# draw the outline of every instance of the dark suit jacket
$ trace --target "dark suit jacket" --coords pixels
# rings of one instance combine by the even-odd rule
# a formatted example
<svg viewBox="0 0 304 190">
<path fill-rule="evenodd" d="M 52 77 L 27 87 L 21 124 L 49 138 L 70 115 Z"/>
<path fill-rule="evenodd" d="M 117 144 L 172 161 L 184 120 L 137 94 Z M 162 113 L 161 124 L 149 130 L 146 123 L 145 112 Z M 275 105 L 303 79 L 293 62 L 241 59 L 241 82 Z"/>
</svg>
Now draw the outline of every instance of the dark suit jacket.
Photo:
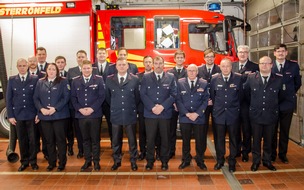
<svg viewBox="0 0 304 190">
<path fill-rule="evenodd" d="M 19 75 L 11 76 L 8 81 L 8 85 L 6 95 L 6 105 L 8 118 L 14 118 L 17 120 L 29 120 L 34 119 L 37 114 L 37 111 L 34 102 L 33 98 L 34 92 L 38 78 L 37 76 L 28 74 L 26 80 L 22 83 L 20 78 Z"/>
<path fill-rule="evenodd" d="M 244 75 L 249 75 L 247 74 L 252 73 L 258 71 L 259 71 L 259 67 L 258 64 L 255 63 L 250 61 L 249 59 L 246 64 L 242 69 L 243 70 L 239 70 L 239 62 L 236 62 L 232 63 L 232 72 L 236 72 L 241 74 Z"/>
<path fill-rule="evenodd" d="M 119 80 L 116 73 L 107 78 L 106 85 L 106 100 L 110 106 L 111 112 L 111 123 L 117 125 L 127 125 L 136 124 L 137 120 L 137 106 L 139 102 L 139 81 L 138 77 L 132 74 L 128 74 L 122 85 L 119 84 Z"/>
<path fill-rule="evenodd" d="M 129 63 L 128 61 L 129 66 L 128 71 L 128 73 L 133 73 L 131 74 L 135 75 L 139 72 L 138 71 L 137 65 L 136 65 L 132 63 Z M 115 67 L 114 65 L 115 70 L 115 74 L 117 74 L 117 71 L 116 66 L 114 63 Z"/>
<path fill-rule="evenodd" d="M 154 72 L 150 72 L 152 73 L 145 74 L 142 79 L 141 84 L 140 90 L 141 100 L 143 101 L 144 105 L 144 116 L 147 118 L 155 118 L 170 119 L 172 115 L 173 109 L 173 104 L 175 101 L 177 91 L 176 88 L 176 82 L 174 77 L 173 74 L 164 72 L 163 76 L 161 79 L 160 83 L 158 83 L 157 79 Z M 159 115 L 155 115 L 152 111 L 152 108 L 157 104 L 161 104 L 164 108 L 163 112 Z"/>
<path fill-rule="evenodd" d="M 103 72 L 102 75 L 104 82 L 106 82 L 107 77 L 110 75 L 114 74 L 116 69 L 114 64 L 107 62 Z M 102 74 L 98 71 L 100 70 L 98 66 L 98 63 L 94 63 L 93 66 L 97 71 L 99 76 L 100 75 Z"/>
<path fill-rule="evenodd" d="M 221 71 L 218 65 L 214 64 L 213 69 L 211 71 L 211 75 L 209 75 L 206 65 L 205 63 L 204 65 L 203 65 L 199 67 L 198 68 L 198 77 L 207 80 L 207 81 L 209 85 L 212 77 L 212 75 L 213 75 L 217 73 L 221 73 Z"/>
<path fill-rule="evenodd" d="M 187 77 L 187 73 L 186 68 L 183 68 L 180 73 L 179 75 L 178 72 L 176 68 L 176 67 L 173 68 L 167 71 L 168 72 L 173 74 L 177 82 L 178 80 L 178 79 L 182 78 Z"/>
<path fill-rule="evenodd" d="M 284 98 L 282 92 L 282 76 L 272 73 L 265 88 L 263 81 L 261 77 L 259 72 L 255 73 L 249 74 L 247 80 L 244 84 L 244 92 L 246 97 L 250 99 L 250 103 L 249 114 L 251 122 L 259 124 L 274 124 L 277 122 L 279 114 L 279 104 L 282 98 Z"/>
<path fill-rule="evenodd" d="M 208 103 L 209 95 L 208 89 L 207 86 L 208 86 L 207 81 L 201 78 L 198 78 L 194 88 L 192 91 L 188 82 L 188 78 L 187 77 L 185 78 L 179 79 L 177 83 L 177 96 L 176 100 L 177 104 L 177 107 L 179 111 L 179 122 L 182 123 L 205 124 L 205 114 L 204 114 Z M 186 115 L 188 113 L 192 113 L 194 112 L 196 113 L 200 116 L 194 121 L 190 120 Z"/>
<path fill-rule="evenodd" d="M 65 78 L 61 78 L 61 80 L 57 83 L 53 83 L 51 86 L 48 81 L 48 80 L 43 78 L 38 81 L 36 87 L 34 95 L 34 99 L 35 105 L 38 111 L 38 116 L 40 120 L 56 120 L 60 119 L 69 118 L 70 116 L 69 108 L 68 104 L 70 97 L 70 86 L 68 82 Z M 47 106 L 50 106 L 55 107 L 56 111 L 53 115 L 49 116 L 48 115 L 46 116 L 41 113 L 41 108 L 47 108 Z"/>
<path fill-rule="evenodd" d="M 296 105 L 296 94 L 298 90 L 301 86 L 302 85 L 300 71 L 298 63 L 288 60 L 286 60 L 281 74 L 283 75 L 283 86 L 284 92 L 283 90 L 283 95 L 285 99 L 280 103 L 280 111 L 290 111 L 294 109 Z M 279 73 L 279 71 L 274 61 L 273 65 L 272 72 L 277 73 Z"/>
<path fill-rule="evenodd" d="M 80 76 L 82 74 L 79 68 L 79 66 L 77 66 L 75 67 L 69 68 L 68 72 L 66 77 L 67 79 L 70 83 L 71 85 L 73 78 Z M 98 75 L 98 70 L 95 68 L 93 68 L 92 74 L 97 75 Z"/>
<path fill-rule="evenodd" d="M 229 125 L 234 124 L 239 121 L 240 113 L 240 104 L 243 96 L 242 95 L 243 93 L 242 78 L 241 74 L 237 73 L 231 73 L 229 80 L 227 83 L 224 80 L 222 74 L 218 73 L 218 74 L 213 75 L 211 80 L 210 87 L 210 96 L 212 100 L 213 104 L 213 118 L 216 124 L 226 125 L 225 124 Z"/>
</svg>

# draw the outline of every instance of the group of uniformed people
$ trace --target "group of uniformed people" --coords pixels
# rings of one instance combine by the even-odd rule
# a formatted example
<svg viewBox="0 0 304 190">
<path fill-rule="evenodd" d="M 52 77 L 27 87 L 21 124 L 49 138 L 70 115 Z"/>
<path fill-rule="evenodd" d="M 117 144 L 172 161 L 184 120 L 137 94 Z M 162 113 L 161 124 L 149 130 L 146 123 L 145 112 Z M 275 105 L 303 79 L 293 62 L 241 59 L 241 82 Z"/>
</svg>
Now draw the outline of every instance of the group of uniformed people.
<svg viewBox="0 0 304 190">
<path fill-rule="evenodd" d="M 16 127 L 20 150 L 21 165 L 17 171 L 24 171 L 30 164 L 33 170 L 38 170 L 37 157 L 40 148 L 39 141 L 42 136 L 42 151 L 49 164 L 46 170 L 51 171 L 59 164 L 57 171 L 64 171 L 67 160 L 66 154 L 73 155 L 74 129 L 78 145 L 77 158 L 86 158 L 81 170 L 82 172 L 94 164 L 94 171 L 100 171 L 100 130 L 103 114 L 107 121 L 114 163 L 111 169 L 116 170 L 121 166 L 123 129 L 124 127 L 128 138 L 131 168 L 134 172 L 138 169 L 136 161 L 147 159 L 146 170 L 152 170 L 155 160 L 161 160 L 161 170 L 167 170 L 169 160 L 175 155 L 176 129 L 179 121 L 183 143 L 182 150 L 182 162 L 178 168 L 183 169 L 191 164 L 190 143 L 193 134 L 195 141 L 195 161 L 200 169 L 205 170 L 204 157 L 206 149 L 209 120 L 211 115 L 217 162 L 214 167 L 215 171 L 221 169 L 225 161 L 225 144 L 226 130 L 229 135 L 229 150 L 228 163 L 230 172 L 235 172 L 236 157 L 241 156 L 244 163 L 249 161 L 248 153 L 252 152 L 253 158 L 252 171 L 257 171 L 261 161 L 269 170 L 277 170 L 272 164 L 276 157 L 278 127 L 280 127 L 279 146 L 278 156 L 283 163 L 288 163 L 287 153 L 289 130 L 297 92 L 301 85 L 298 63 L 286 60 L 287 48 L 283 43 L 274 48 L 275 62 L 268 56 L 261 57 L 258 65 L 248 60 L 249 47 L 244 45 L 238 47 L 239 62 L 232 63 L 230 59 L 224 57 L 219 66 L 214 64 L 215 54 L 210 48 L 203 53 L 206 63 L 199 67 L 192 63 L 186 68 L 184 64 L 186 57 L 184 52 L 179 50 L 174 53 L 175 67 L 165 72 L 164 59 L 159 56 L 153 58 L 147 55 L 143 61 L 146 71 L 139 73 L 136 65 L 127 62 L 127 49 L 121 48 L 117 51 L 118 58 L 115 64 L 107 62 L 107 51 L 103 47 L 97 50 L 97 62 L 93 64 L 87 60 L 86 52 L 81 50 L 76 53 L 78 65 L 64 72 L 66 61 L 63 56 L 57 56 L 54 63 L 46 63 L 46 50 L 42 47 L 37 48 L 36 56 L 29 57 L 28 61 L 22 58 L 17 61 L 18 74 L 9 78 L 6 100 L 9 122 Z M 137 147 L 136 126 L 139 122 L 139 153 Z M 261 145 L 263 137 L 263 156 L 261 156 Z"/>
</svg>

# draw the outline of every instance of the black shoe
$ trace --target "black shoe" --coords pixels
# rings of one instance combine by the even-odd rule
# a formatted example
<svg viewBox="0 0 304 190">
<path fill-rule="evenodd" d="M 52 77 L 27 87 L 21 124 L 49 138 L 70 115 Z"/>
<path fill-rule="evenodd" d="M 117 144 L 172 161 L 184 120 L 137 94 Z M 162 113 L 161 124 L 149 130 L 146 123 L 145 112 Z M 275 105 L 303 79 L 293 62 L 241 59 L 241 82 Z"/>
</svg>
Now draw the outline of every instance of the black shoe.
<svg viewBox="0 0 304 190">
<path fill-rule="evenodd" d="M 74 147 L 68 147 L 68 156 L 73 156 L 74 155 L 73 148 Z"/>
<path fill-rule="evenodd" d="M 220 170 L 223 166 L 225 164 L 216 163 L 214 167 L 214 170 Z"/>
<path fill-rule="evenodd" d="M 146 169 L 147 171 L 148 169 L 148 171 L 153 169 L 154 164 L 152 162 L 148 162 L 146 166 L 145 165 Z"/>
<path fill-rule="evenodd" d="M 90 167 L 91 165 L 92 167 L 92 162 L 91 161 L 87 162 L 89 161 L 85 161 L 84 165 L 81 167 L 81 171 L 83 171 Z"/>
<path fill-rule="evenodd" d="M 79 159 L 83 158 L 83 152 L 81 151 L 79 151 L 77 155 L 78 160 Z"/>
<path fill-rule="evenodd" d="M 275 162 L 276 158 L 275 156 L 271 156 L 271 162 Z"/>
<path fill-rule="evenodd" d="M 166 162 L 162 162 L 161 167 L 162 170 L 164 171 L 168 170 L 168 163 Z"/>
<path fill-rule="evenodd" d="M 258 170 L 259 166 L 259 164 L 257 164 L 253 163 L 251 167 L 251 171 L 253 171 L 254 172 Z"/>
<path fill-rule="evenodd" d="M 242 161 L 244 162 L 248 162 L 249 161 L 249 157 L 248 154 L 243 154 L 242 157 Z"/>
<path fill-rule="evenodd" d="M 229 172 L 232 173 L 236 171 L 236 169 L 235 165 L 229 165 Z"/>
<path fill-rule="evenodd" d="M 96 171 L 100 171 L 101 168 L 99 162 L 94 162 L 94 170 Z"/>
<path fill-rule="evenodd" d="M 30 165 L 26 164 L 22 164 L 18 169 L 19 172 L 23 171 Z"/>
<path fill-rule="evenodd" d="M 207 170 L 207 168 L 205 164 L 203 163 L 197 163 L 197 166 L 202 170 Z"/>
<path fill-rule="evenodd" d="M 65 166 L 58 166 L 57 171 L 58 172 L 60 172 L 64 170 L 65 168 Z"/>
<path fill-rule="evenodd" d="M 131 164 L 131 169 L 134 171 L 136 171 L 138 168 L 137 164 L 133 162 Z"/>
<path fill-rule="evenodd" d="M 263 166 L 267 167 L 268 169 L 272 171 L 276 171 L 276 168 L 270 163 L 263 163 Z"/>
<path fill-rule="evenodd" d="M 121 165 L 121 163 L 119 161 L 118 163 L 114 163 L 112 167 L 111 168 L 112 171 L 117 170 Z"/>
<path fill-rule="evenodd" d="M 36 164 L 31 164 L 32 170 L 37 171 L 39 168 L 40 167 Z"/>
<path fill-rule="evenodd" d="M 140 161 L 145 159 L 146 155 L 145 153 L 140 153 L 137 160 L 139 160 Z"/>
<path fill-rule="evenodd" d="M 49 171 L 51 171 L 57 166 L 49 165 L 46 170 Z"/>
<path fill-rule="evenodd" d="M 179 166 L 178 168 L 181 169 L 183 169 L 189 166 L 190 166 L 190 162 L 182 162 Z"/>
<path fill-rule="evenodd" d="M 286 156 L 279 156 L 279 158 L 283 163 L 288 164 L 289 162 L 289 161 Z"/>
<path fill-rule="evenodd" d="M 170 159 L 172 159 L 175 155 L 174 151 L 173 153 L 170 153 L 169 158 Z"/>
</svg>

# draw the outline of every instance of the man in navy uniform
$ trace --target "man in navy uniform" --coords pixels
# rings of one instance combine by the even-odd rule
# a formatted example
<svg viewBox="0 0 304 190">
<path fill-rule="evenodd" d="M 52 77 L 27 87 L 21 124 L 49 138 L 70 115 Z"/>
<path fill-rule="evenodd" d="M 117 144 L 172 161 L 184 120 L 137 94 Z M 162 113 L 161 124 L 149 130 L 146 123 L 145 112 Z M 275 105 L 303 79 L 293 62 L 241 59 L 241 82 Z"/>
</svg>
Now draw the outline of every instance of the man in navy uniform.
<svg viewBox="0 0 304 190">
<path fill-rule="evenodd" d="M 40 78 L 43 78 L 45 75 L 45 73 L 41 73 L 38 68 L 38 64 L 37 57 L 35 56 L 29 56 L 28 59 L 28 72 L 32 75 L 37 75 L 39 79 Z"/>
<path fill-rule="evenodd" d="M 139 161 L 145 159 L 146 155 L 146 134 L 145 125 L 144 110 L 144 106 L 142 101 L 140 100 L 137 111 L 138 111 L 138 115 L 139 131 L 139 146 L 140 152 L 138 158 Z M 152 72 L 153 58 L 150 56 L 145 56 L 143 59 L 143 64 L 145 68 L 145 71 L 138 73 L 137 74 L 138 77 L 140 82 L 145 74 L 148 73 Z"/>
<path fill-rule="evenodd" d="M 72 80 L 71 99 L 72 105 L 74 106 L 75 112 L 75 118 L 77 118 L 79 123 L 79 128 L 80 128 L 83 141 L 83 146 L 85 161 L 84 165 L 81 167 L 81 171 L 85 171 L 89 167 L 94 163 L 94 170 L 99 172 L 100 168 L 99 160 L 100 162 L 100 136 L 102 113 L 102 104 L 105 99 L 105 85 L 102 76 L 92 74 L 93 69 L 90 61 L 84 60 L 81 67 L 82 75 Z"/>
<path fill-rule="evenodd" d="M 174 77 L 172 74 L 164 72 L 164 59 L 158 55 L 154 60 L 153 67 L 154 65 L 154 71 L 150 73 L 144 75 L 143 79 L 142 79 L 140 91 L 141 99 L 144 104 L 144 114 L 146 127 L 147 145 L 147 153 L 146 158 L 147 162 L 146 169 L 149 170 L 153 169 L 154 162 L 155 160 L 154 156 L 155 150 L 155 140 L 158 130 L 160 134 L 161 139 L 160 150 L 161 170 L 167 170 L 168 166 L 170 146 L 169 138 L 170 130 L 170 120 L 172 116 L 173 108 L 174 110 L 173 103 L 175 102 L 176 92 L 176 82 Z"/>
<path fill-rule="evenodd" d="M 238 140 L 239 144 L 238 151 L 238 156 L 241 152 L 242 156 L 242 161 L 244 162 L 248 162 L 249 158 L 248 154 L 251 152 L 251 142 L 252 144 L 251 136 L 252 138 L 251 131 L 251 127 L 249 119 L 249 103 L 246 101 L 242 101 L 241 104 L 241 113 L 240 120 L 241 128 L 241 132 L 238 132 L 239 139 Z M 236 72 L 242 74 L 245 82 L 248 75 L 249 74 L 255 72 L 259 70 L 258 64 L 252 62 L 248 59 L 249 51 L 249 46 L 245 45 L 239 45 L 237 49 L 238 50 L 237 54 L 239 59 L 239 61 L 232 64 L 232 72 Z"/>
<path fill-rule="evenodd" d="M 99 48 L 97 51 L 96 58 L 97 56 L 97 62 L 93 64 L 93 68 L 97 68 L 95 69 L 97 70 L 99 75 L 102 76 L 105 83 L 108 76 L 114 74 L 116 67 L 115 69 L 115 65 L 107 61 L 108 53 L 106 49 L 104 48 Z M 110 106 L 105 100 L 102 106 L 103 112 L 103 113 L 105 116 L 107 122 L 108 128 L 108 132 L 110 137 L 111 143 L 112 141 L 112 124 L 110 120 Z"/>
<path fill-rule="evenodd" d="M 48 64 L 46 60 L 47 56 L 47 52 L 45 48 L 43 47 L 38 47 L 36 50 L 36 55 L 38 62 L 38 68 L 41 73 L 45 75 L 46 69 Z"/>
<path fill-rule="evenodd" d="M 190 64 L 187 69 L 187 77 L 178 80 L 177 85 L 177 96 L 176 101 L 177 107 L 179 111 L 179 120 L 181 129 L 181 133 L 183 142 L 182 151 L 182 162 L 178 169 L 183 169 L 188 166 L 189 166 L 192 158 L 190 153 L 191 149 L 190 143 L 192 132 L 192 130 L 194 135 L 195 141 L 196 153 L 196 157 L 195 157 L 197 165 L 200 169 L 206 170 L 207 168 L 204 162 L 204 154 L 205 152 L 204 147 L 206 147 L 207 139 L 207 129 L 204 125 L 205 121 L 205 116 L 204 114 L 207 107 L 208 102 L 209 98 L 208 85 L 206 80 L 197 77 L 198 71 L 198 67 L 194 64 Z"/>
<path fill-rule="evenodd" d="M 226 152 L 225 140 L 226 132 L 228 130 L 229 138 L 229 146 L 230 154 L 228 158 L 229 171 L 234 173 L 235 169 L 237 150 L 238 145 L 237 142 L 237 136 L 235 135 L 240 129 L 239 121 L 240 117 L 240 104 L 242 97 L 243 88 L 242 83 L 242 78 L 241 74 L 231 72 L 232 70 L 232 64 L 230 59 L 224 58 L 220 64 L 221 73 L 213 75 L 211 80 L 210 87 L 210 96 L 212 100 L 213 106 L 213 118 L 215 125 L 215 135 L 216 139 L 215 146 L 216 152 L 217 162 L 214 167 L 215 171 L 221 169 L 224 164 L 225 160 L 224 156 Z"/>
<path fill-rule="evenodd" d="M 129 66 L 125 58 L 118 58 L 116 62 L 116 68 L 119 73 L 109 76 L 106 82 L 106 100 L 111 107 L 111 112 L 112 134 L 113 132 L 112 141 L 112 146 L 114 163 L 110 170 L 117 170 L 121 165 L 121 154 L 123 135 L 123 128 L 125 128 L 128 139 L 131 167 L 132 171 L 136 171 L 138 167 L 136 163 L 138 150 L 137 152 L 136 128 L 137 118 L 137 106 L 139 102 L 139 80 L 136 76 L 132 74 L 127 72 Z"/>
<path fill-rule="evenodd" d="M 185 54 L 183 51 L 179 50 L 177 50 L 174 54 L 174 60 L 176 64 L 177 65 L 173 68 L 167 71 L 168 72 L 173 74 L 177 83 L 178 79 L 186 77 L 187 75 L 186 69 L 183 64 L 185 63 Z M 176 143 L 176 135 L 178 116 L 179 114 L 176 108 L 176 104 L 174 104 L 175 109 L 173 111 L 171 120 L 170 125 L 170 139 L 169 137 L 170 143 L 170 155 L 169 153 L 170 160 L 174 155 L 175 157 Z"/>
<path fill-rule="evenodd" d="M 123 58 L 127 60 L 128 54 L 128 52 L 126 48 L 124 47 L 120 47 L 117 52 L 117 57 L 119 58 Z M 129 69 L 128 67 L 128 72 L 134 74 L 135 76 L 138 72 L 138 69 L 136 65 L 132 63 L 129 63 L 128 61 Z M 115 72 L 117 73 L 117 68 Z"/>
<path fill-rule="evenodd" d="M 18 75 L 12 76 L 9 78 L 6 97 L 6 103 L 8 119 L 9 121 L 16 129 L 19 145 L 21 160 L 20 158 L 21 165 L 17 171 L 22 171 L 26 169 L 30 163 L 33 170 L 38 170 L 37 160 L 36 139 L 36 132 L 35 125 L 38 121 L 37 115 L 37 111 L 34 104 L 33 97 L 34 92 L 36 84 L 38 80 L 38 76 L 31 75 L 27 72 L 28 68 L 28 64 L 25 59 L 21 58 L 17 62 Z"/>
<path fill-rule="evenodd" d="M 285 44 L 281 44 L 274 47 L 274 55 L 276 59 L 273 66 L 272 71 L 276 73 L 279 73 L 283 75 L 283 81 L 284 97 L 285 97 L 284 101 L 280 103 L 279 114 L 279 120 L 275 128 L 272 146 L 272 153 L 271 157 L 272 161 L 275 161 L 277 154 L 277 145 L 279 140 L 278 150 L 278 156 L 281 161 L 286 164 L 289 163 L 287 156 L 289 136 L 290 127 L 294 110 L 296 106 L 297 98 L 296 94 L 302 84 L 301 79 L 300 71 L 298 63 L 285 59 L 288 53 L 287 48 Z M 278 128 L 280 128 L 279 133 L 279 139 L 277 137 L 278 132 Z"/>
<path fill-rule="evenodd" d="M 272 140 L 276 124 L 278 120 L 279 114 L 279 103 L 281 99 L 282 83 L 282 76 L 272 73 L 271 69 L 273 65 L 271 58 L 267 56 L 265 56 L 259 59 L 259 72 L 248 75 L 247 80 L 244 85 L 244 92 L 246 97 L 250 103 L 249 111 L 249 115 L 252 128 L 252 132 L 253 140 L 252 149 L 253 163 L 251 167 L 251 171 L 257 171 L 259 167 L 261 160 L 261 142 L 263 137 L 263 154 L 262 161 L 264 166 L 270 170 L 275 171 L 276 169 L 271 162 L 272 144 Z"/>
<path fill-rule="evenodd" d="M 214 63 L 215 59 L 215 53 L 211 50 L 213 49 L 206 49 L 204 52 L 204 59 L 206 63 L 199 67 L 198 68 L 198 77 L 206 80 L 208 84 L 208 90 L 210 87 L 210 83 L 212 76 L 213 75 L 221 72 L 219 66 Z M 209 99 L 208 106 L 205 111 L 205 126 L 207 129 L 208 131 L 209 125 L 209 120 L 211 116 L 212 124 L 212 128 L 214 136 L 214 143 L 216 143 L 216 138 L 214 128 L 214 124 L 212 116 L 212 110 L 213 108 L 211 99 Z M 203 148 L 206 150 L 206 147 Z"/>
</svg>

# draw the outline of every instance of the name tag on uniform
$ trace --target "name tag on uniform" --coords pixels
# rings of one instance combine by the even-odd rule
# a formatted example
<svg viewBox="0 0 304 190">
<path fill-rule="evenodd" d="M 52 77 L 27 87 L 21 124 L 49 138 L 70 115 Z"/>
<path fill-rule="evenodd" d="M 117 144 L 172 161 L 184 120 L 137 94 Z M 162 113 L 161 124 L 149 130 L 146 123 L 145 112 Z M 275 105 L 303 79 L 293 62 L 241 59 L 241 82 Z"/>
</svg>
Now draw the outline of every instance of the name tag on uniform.
<svg viewBox="0 0 304 190">
<path fill-rule="evenodd" d="M 51 88 L 55 90 L 58 88 L 56 87 Z"/>
<path fill-rule="evenodd" d="M 199 88 L 198 87 L 197 92 L 204 92 L 204 89 L 203 88 Z"/>
<path fill-rule="evenodd" d="M 33 87 L 35 85 L 30 85 L 30 87 Z"/>
<path fill-rule="evenodd" d="M 221 84 L 217 85 L 217 87 L 223 87 L 223 85 L 219 85 Z"/>
<path fill-rule="evenodd" d="M 186 94 L 186 91 L 181 91 L 181 94 L 184 94 L 182 95 Z"/>
<path fill-rule="evenodd" d="M 97 86 L 97 84 L 93 84 L 93 85 L 88 86 L 92 88 L 98 87 Z"/>
<path fill-rule="evenodd" d="M 233 88 L 238 86 L 234 84 L 230 84 L 230 88 Z"/>
<path fill-rule="evenodd" d="M 164 88 L 165 87 L 169 86 L 169 84 L 163 84 Z"/>
</svg>

